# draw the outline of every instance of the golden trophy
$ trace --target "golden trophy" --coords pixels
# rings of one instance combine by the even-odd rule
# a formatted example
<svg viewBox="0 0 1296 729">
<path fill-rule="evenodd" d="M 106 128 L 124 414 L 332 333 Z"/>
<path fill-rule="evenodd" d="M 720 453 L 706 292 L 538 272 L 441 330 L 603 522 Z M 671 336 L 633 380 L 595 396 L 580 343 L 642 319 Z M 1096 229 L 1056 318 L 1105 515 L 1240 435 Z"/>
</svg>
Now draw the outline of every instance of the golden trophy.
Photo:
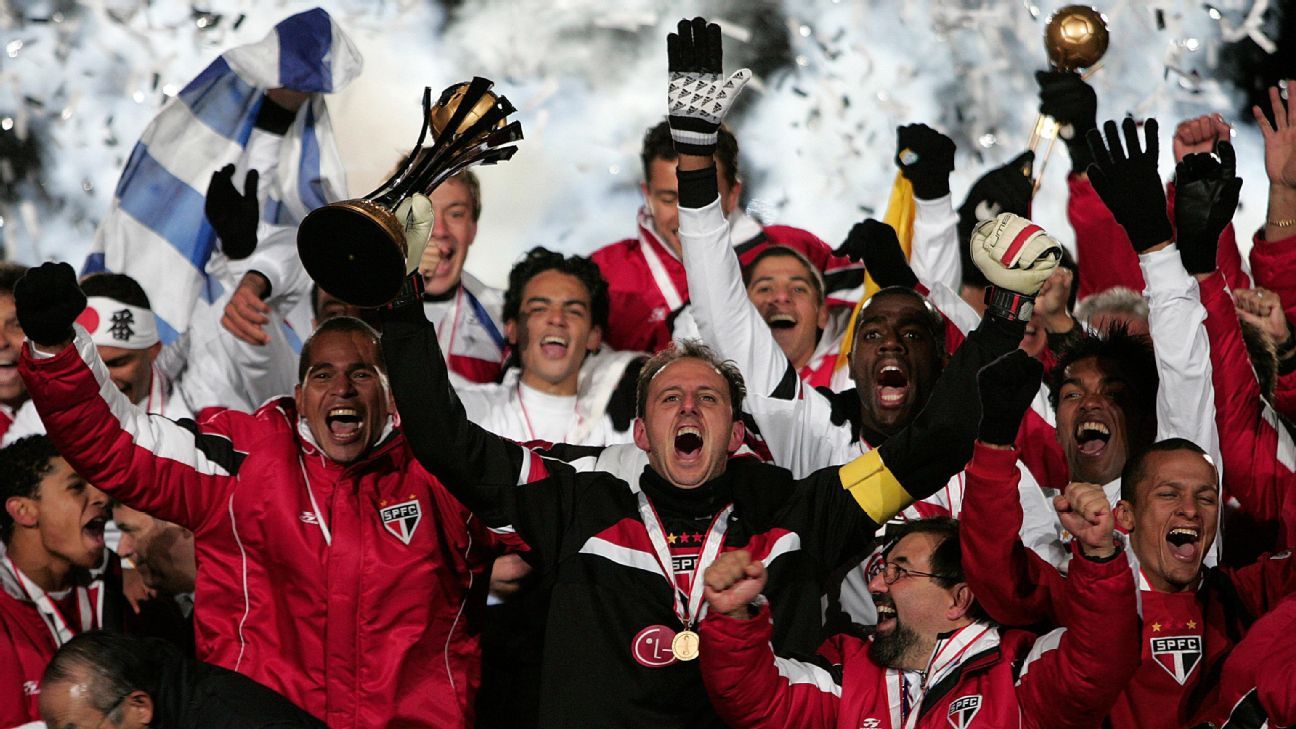
<svg viewBox="0 0 1296 729">
<path fill-rule="evenodd" d="M 422 101 L 423 123 L 417 142 L 394 174 L 365 197 L 330 203 L 309 213 L 299 226 L 297 240 L 299 256 L 307 273 L 322 289 L 348 303 L 366 308 L 384 305 L 397 295 L 407 273 L 407 249 L 403 224 L 393 212 L 401 202 L 417 193 L 428 195 L 445 180 L 471 166 L 493 164 L 509 159 L 517 150 L 515 143 L 523 138 L 520 124 L 506 119 L 515 109 L 505 97 L 494 94 L 491 80 L 478 78 L 446 88 L 433 106 L 430 88 L 425 88 Z M 433 141 L 430 146 L 423 146 L 430 130 Z"/>
<path fill-rule="evenodd" d="M 1044 36 L 1044 44 L 1053 70 L 1071 72 L 1082 71 L 1081 78 L 1087 80 L 1101 67 L 1100 61 L 1109 46 L 1109 30 L 1107 18 L 1096 9 L 1083 5 L 1069 5 L 1057 10 L 1047 19 Z M 1027 148 L 1035 153 L 1042 140 L 1049 140 L 1042 156 L 1036 153 L 1040 162 L 1033 189 L 1037 192 L 1054 145 L 1062 126 L 1052 117 L 1040 113 Z"/>
</svg>

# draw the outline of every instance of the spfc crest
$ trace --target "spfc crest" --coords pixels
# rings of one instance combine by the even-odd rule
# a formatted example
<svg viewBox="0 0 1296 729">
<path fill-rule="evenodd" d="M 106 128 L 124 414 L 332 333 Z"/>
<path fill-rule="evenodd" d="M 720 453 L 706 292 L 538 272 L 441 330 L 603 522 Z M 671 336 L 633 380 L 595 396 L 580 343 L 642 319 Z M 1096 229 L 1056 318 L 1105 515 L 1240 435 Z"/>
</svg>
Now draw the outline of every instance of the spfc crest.
<svg viewBox="0 0 1296 729">
<path fill-rule="evenodd" d="M 408 546 L 413 534 L 421 519 L 421 507 L 417 497 L 404 502 L 381 507 L 379 511 L 384 528 L 399 539 Z"/>
<path fill-rule="evenodd" d="M 1197 634 L 1187 636 L 1151 637 L 1151 652 L 1154 659 L 1181 685 L 1185 683 L 1202 658 L 1202 638 Z"/>
<path fill-rule="evenodd" d="M 948 721 L 954 729 L 964 729 L 969 726 L 981 707 L 982 701 L 982 695 L 971 695 L 958 698 L 951 702 L 947 717 Z"/>
</svg>

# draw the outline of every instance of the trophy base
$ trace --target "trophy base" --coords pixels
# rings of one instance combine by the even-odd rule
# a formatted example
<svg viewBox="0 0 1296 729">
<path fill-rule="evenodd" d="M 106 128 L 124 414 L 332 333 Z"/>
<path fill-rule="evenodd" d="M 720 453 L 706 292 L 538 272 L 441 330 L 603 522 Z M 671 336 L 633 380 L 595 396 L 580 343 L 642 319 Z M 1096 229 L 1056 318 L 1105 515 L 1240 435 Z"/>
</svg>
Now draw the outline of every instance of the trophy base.
<svg viewBox="0 0 1296 729">
<path fill-rule="evenodd" d="M 300 223 L 298 234 L 298 252 L 306 271 L 321 289 L 349 304 L 362 307 L 377 307 L 389 303 L 399 292 L 405 276 L 405 242 L 402 229 L 394 215 L 383 207 L 362 199 L 329 204 L 313 211 Z"/>
</svg>

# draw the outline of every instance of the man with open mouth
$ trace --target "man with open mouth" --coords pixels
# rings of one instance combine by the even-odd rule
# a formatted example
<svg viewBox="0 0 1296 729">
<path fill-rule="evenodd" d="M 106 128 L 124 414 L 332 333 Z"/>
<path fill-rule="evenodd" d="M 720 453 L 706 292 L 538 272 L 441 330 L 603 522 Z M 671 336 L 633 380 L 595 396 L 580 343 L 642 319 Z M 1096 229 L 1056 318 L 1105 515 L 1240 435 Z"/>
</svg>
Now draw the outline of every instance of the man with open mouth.
<svg viewBox="0 0 1296 729">
<path fill-rule="evenodd" d="M 294 396 L 273 400 L 252 414 L 230 410 L 204 420 L 201 426 L 148 414 L 116 387 L 85 328 L 74 323 L 86 304 L 69 265 L 48 263 L 29 271 L 15 290 L 18 315 L 28 339 L 19 368 L 52 440 L 71 466 L 125 505 L 192 531 L 197 565 L 194 621 L 199 659 L 243 674 L 279 692 L 331 726 L 360 728 L 403 724 L 469 727 L 479 672 L 478 632 L 484 607 L 487 569 L 502 537 L 492 535 L 428 473 L 418 466 L 396 425 L 374 330 L 356 318 L 340 317 L 324 322 L 303 346 Z"/>
<path fill-rule="evenodd" d="M 0 568 L 0 686 L 0 725 L 10 727 L 40 720 L 38 704 L 42 671 L 58 647 L 82 632 L 99 628 L 119 629 L 124 601 L 119 577 L 107 580 L 106 576 L 119 573 L 118 559 L 104 545 L 104 526 L 109 516 L 107 495 L 78 476 L 45 435 L 30 436 L 0 450 Z"/>
</svg>

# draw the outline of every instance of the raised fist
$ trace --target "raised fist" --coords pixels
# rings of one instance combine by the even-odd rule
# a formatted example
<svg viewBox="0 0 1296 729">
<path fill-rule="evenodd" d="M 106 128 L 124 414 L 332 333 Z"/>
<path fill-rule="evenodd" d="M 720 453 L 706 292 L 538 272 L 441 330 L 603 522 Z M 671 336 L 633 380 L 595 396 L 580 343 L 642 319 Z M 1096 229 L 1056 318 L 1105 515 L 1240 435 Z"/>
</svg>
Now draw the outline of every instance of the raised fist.
<svg viewBox="0 0 1296 729">
<path fill-rule="evenodd" d="M 79 287 L 74 269 L 66 262 L 46 262 L 37 267 L 29 269 L 14 287 L 14 295 L 17 317 L 27 338 L 39 345 L 52 347 L 68 343 L 73 337 L 73 323 L 86 307 L 87 299 Z"/>
<path fill-rule="evenodd" d="M 748 607 L 762 591 L 767 580 L 767 573 L 762 562 L 752 560 L 750 554 L 744 549 L 719 555 L 706 570 L 703 577 L 705 583 L 704 594 L 710 610 L 741 619 L 748 618 Z"/>
<path fill-rule="evenodd" d="M 947 136 L 924 124 L 911 124 L 897 128 L 897 150 L 895 161 L 901 172 L 913 185 L 916 197 L 927 200 L 936 199 L 949 194 L 949 177 L 954 168 L 955 143 Z"/>
</svg>

